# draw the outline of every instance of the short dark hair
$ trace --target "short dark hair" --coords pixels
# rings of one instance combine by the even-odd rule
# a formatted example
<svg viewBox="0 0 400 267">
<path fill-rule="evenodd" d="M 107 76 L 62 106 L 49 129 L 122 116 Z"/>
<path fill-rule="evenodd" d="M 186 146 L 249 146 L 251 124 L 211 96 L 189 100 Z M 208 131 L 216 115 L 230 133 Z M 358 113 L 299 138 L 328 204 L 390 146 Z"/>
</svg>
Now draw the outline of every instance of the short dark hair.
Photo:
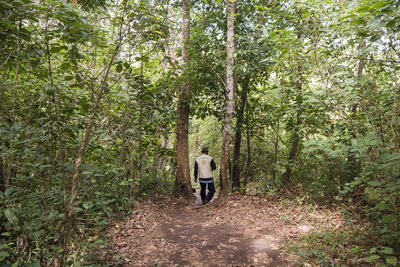
<svg viewBox="0 0 400 267">
<path fill-rule="evenodd" d="M 207 146 L 203 146 L 201 152 L 204 153 L 208 153 L 209 150 Z"/>
</svg>

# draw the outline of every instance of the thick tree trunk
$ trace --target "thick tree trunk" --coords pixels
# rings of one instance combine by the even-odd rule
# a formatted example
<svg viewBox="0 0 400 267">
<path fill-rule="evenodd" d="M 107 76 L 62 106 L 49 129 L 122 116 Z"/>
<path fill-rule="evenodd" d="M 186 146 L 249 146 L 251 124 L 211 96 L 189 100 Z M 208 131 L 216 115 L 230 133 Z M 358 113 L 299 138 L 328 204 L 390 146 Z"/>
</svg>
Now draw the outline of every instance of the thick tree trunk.
<svg viewBox="0 0 400 267">
<path fill-rule="evenodd" d="M 233 189 L 235 190 L 239 190 L 240 188 L 240 155 L 242 135 L 243 116 L 246 102 L 247 98 L 247 94 L 249 83 L 250 78 L 248 75 L 243 82 L 242 86 L 242 90 L 240 106 L 238 110 L 236 127 L 235 140 L 233 158 L 232 184 Z"/>
<path fill-rule="evenodd" d="M 231 190 L 228 180 L 227 174 L 228 168 L 229 148 L 231 139 L 232 125 L 232 119 L 234 111 L 234 95 L 235 91 L 234 70 L 234 55 L 235 51 L 234 34 L 235 33 L 234 29 L 235 15 L 234 17 L 235 9 L 235 0 L 229 0 L 227 8 L 227 48 L 226 85 L 226 105 L 224 126 L 223 135 L 223 142 L 222 147 L 220 172 L 221 194 L 228 194 Z"/>
<path fill-rule="evenodd" d="M 178 121 L 177 124 L 177 169 L 174 189 L 179 195 L 183 195 L 186 199 L 190 200 L 192 197 L 192 189 L 190 179 L 190 175 L 188 141 L 188 129 L 190 105 L 190 86 L 187 74 L 188 68 L 188 43 L 190 36 L 190 6 L 189 0 L 183 0 L 183 23 L 182 27 L 183 41 L 182 53 L 183 69 L 183 83 L 180 89 L 177 106 Z"/>
</svg>

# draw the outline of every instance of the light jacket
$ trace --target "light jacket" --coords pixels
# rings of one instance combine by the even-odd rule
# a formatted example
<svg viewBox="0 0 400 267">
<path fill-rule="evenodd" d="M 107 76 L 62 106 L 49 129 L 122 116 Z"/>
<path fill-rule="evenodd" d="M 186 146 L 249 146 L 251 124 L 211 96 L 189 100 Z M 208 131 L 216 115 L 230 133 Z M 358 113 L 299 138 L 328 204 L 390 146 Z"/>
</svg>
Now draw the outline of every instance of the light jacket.
<svg viewBox="0 0 400 267">
<path fill-rule="evenodd" d="M 209 156 L 205 154 L 203 154 L 195 159 L 195 164 L 194 175 L 196 180 L 198 179 L 196 178 L 202 179 L 213 178 L 213 169 L 214 171 L 216 169 L 216 165 L 212 157 Z"/>
</svg>

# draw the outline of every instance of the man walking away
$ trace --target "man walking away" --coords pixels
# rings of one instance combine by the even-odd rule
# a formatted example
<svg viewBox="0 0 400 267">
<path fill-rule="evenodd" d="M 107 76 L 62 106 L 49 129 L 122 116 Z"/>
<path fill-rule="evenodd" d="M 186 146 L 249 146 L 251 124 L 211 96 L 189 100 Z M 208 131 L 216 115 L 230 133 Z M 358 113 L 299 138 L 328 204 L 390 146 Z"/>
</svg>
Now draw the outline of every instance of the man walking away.
<svg viewBox="0 0 400 267">
<path fill-rule="evenodd" d="M 213 176 L 213 171 L 216 170 L 216 166 L 215 162 L 212 157 L 208 156 L 208 147 L 203 146 L 202 151 L 202 155 L 195 159 L 194 176 L 194 182 L 197 182 L 197 178 L 199 178 L 199 182 L 201 187 L 201 191 L 200 194 L 203 204 L 208 203 L 213 197 L 215 192 L 215 188 Z M 208 184 L 208 193 L 206 196 L 206 188 Z"/>
</svg>

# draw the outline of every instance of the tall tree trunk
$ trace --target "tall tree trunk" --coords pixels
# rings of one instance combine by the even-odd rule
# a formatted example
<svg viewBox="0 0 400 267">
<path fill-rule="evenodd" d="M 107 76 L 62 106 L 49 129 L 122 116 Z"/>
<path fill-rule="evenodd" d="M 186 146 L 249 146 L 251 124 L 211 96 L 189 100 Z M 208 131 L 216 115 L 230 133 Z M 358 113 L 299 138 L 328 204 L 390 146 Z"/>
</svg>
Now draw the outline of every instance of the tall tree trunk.
<svg viewBox="0 0 400 267">
<path fill-rule="evenodd" d="M 244 190 L 243 194 L 246 194 L 247 188 L 247 184 L 250 170 L 251 156 L 251 151 L 250 126 L 249 109 L 250 109 L 248 100 L 246 97 L 246 127 L 247 151 L 247 159 L 245 171 L 244 176 L 244 180 L 243 184 L 244 184 L 243 192 Z"/>
<path fill-rule="evenodd" d="M 227 174 L 228 168 L 229 149 L 230 145 L 232 126 L 232 119 L 234 111 L 234 96 L 235 92 L 234 69 L 234 60 L 235 46 L 234 37 L 235 29 L 234 31 L 235 13 L 235 0 L 228 0 L 227 11 L 227 52 L 226 81 L 226 105 L 222 147 L 220 173 L 221 192 L 223 195 L 229 193 L 231 190 L 228 180 Z"/>
<path fill-rule="evenodd" d="M 232 186 L 234 190 L 239 190 L 240 188 L 240 155 L 242 134 L 243 116 L 246 102 L 247 98 L 247 94 L 250 78 L 249 76 L 246 76 L 242 84 L 242 90 L 240 106 L 238 110 L 236 127 L 235 138 L 234 150 L 233 157 L 233 161 L 232 182 Z"/>
<path fill-rule="evenodd" d="M 302 122 L 301 116 L 302 114 L 302 72 L 301 68 L 302 68 L 299 62 L 297 68 L 296 87 L 297 91 L 296 98 L 296 126 L 295 126 L 292 140 L 293 140 L 291 148 L 289 153 L 288 160 L 288 164 L 286 167 L 285 171 L 282 176 L 282 182 L 286 185 L 290 184 L 290 180 L 292 168 L 291 164 L 295 161 L 297 154 L 298 147 L 300 140 L 300 134 Z M 299 39 L 301 38 L 301 34 L 302 33 L 298 32 L 297 37 Z"/>
<path fill-rule="evenodd" d="M 188 130 L 190 106 L 190 86 L 188 78 L 188 42 L 190 38 L 190 5 L 189 0 L 183 0 L 183 23 L 182 27 L 183 41 L 182 53 L 183 69 L 183 80 L 178 97 L 177 110 L 178 117 L 177 126 L 177 169 L 174 187 L 175 191 L 189 200 L 192 198 L 192 189 L 190 179 L 189 154 L 188 143 Z"/>
</svg>

